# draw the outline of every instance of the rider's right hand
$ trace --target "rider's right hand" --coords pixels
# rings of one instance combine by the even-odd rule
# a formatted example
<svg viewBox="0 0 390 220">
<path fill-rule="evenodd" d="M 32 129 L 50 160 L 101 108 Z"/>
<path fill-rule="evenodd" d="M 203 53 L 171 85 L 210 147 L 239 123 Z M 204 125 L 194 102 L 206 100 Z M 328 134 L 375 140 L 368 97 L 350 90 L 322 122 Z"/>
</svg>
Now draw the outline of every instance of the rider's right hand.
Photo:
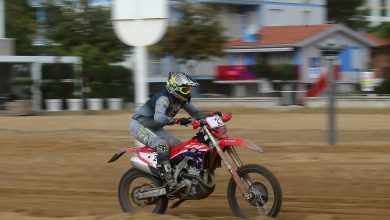
<svg viewBox="0 0 390 220">
<path fill-rule="evenodd" d="M 188 126 L 190 123 L 191 125 L 191 120 L 188 118 L 177 118 L 175 121 L 176 125 L 177 124 Z"/>
</svg>

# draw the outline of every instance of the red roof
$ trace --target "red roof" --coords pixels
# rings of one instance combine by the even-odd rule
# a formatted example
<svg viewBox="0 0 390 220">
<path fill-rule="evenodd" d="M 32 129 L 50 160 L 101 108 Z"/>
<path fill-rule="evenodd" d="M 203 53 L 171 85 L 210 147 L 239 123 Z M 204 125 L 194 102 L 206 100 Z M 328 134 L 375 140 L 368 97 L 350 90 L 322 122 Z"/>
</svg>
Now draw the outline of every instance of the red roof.
<svg viewBox="0 0 390 220">
<path fill-rule="evenodd" d="M 274 45 L 278 45 L 295 44 L 314 36 L 320 33 L 330 29 L 336 26 L 336 24 L 322 24 L 320 25 L 311 25 L 289 26 L 267 26 L 262 28 L 259 32 L 259 40 L 256 42 L 242 42 L 242 39 L 233 40 L 227 44 L 228 47 L 241 46 L 259 46 Z"/>
<path fill-rule="evenodd" d="M 390 45 L 390 39 L 388 38 L 389 39 L 384 39 L 380 38 L 376 35 L 372 33 L 367 33 L 363 34 L 364 37 L 374 42 L 380 46 L 383 46 Z"/>
</svg>

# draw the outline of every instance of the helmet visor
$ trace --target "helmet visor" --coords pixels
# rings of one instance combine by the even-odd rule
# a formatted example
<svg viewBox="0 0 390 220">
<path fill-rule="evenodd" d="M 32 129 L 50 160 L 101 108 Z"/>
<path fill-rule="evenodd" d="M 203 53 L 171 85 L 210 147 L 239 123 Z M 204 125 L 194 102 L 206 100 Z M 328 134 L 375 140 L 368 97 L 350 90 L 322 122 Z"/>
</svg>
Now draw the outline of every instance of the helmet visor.
<svg viewBox="0 0 390 220">
<path fill-rule="evenodd" d="M 191 87 L 189 86 L 180 86 L 182 87 L 178 87 L 176 90 L 176 91 L 181 93 L 182 94 L 186 95 L 190 93 L 191 91 Z"/>
</svg>

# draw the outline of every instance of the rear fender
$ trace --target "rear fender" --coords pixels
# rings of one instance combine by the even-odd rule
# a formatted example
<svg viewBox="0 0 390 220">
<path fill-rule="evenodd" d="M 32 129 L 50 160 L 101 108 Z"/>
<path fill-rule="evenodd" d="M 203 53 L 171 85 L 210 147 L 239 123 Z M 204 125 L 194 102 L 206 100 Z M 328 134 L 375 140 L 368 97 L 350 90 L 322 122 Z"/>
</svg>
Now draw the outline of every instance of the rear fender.
<svg viewBox="0 0 390 220">
<path fill-rule="evenodd" d="M 240 138 L 225 138 L 220 140 L 220 145 L 222 149 L 229 146 L 239 146 L 244 147 L 257 152 L 260 153 L 264 152 L 263 151 L 262 148 L 258 146 L 252 142 L 246 139 Z"/>
<path fill-rule="evenodd" d="M 109 163 L 113 162 L 117 160 L 124 154 L 127 152 L 131 152 L 136 153 L 140 151 L 142 149 L 140 148 L 133 148 L 123 147 L 125 148 L 120 148 L 112 157 L 107 163 Z"/>
</svg>

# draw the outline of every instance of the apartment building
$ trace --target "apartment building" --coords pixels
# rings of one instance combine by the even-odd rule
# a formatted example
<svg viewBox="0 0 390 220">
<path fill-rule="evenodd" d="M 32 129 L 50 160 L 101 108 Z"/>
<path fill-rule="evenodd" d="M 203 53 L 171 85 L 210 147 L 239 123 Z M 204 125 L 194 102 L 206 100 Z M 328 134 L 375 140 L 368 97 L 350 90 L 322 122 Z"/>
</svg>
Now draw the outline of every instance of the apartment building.
<svg viewBox="0 0 390 220">
<path fill-rule="evenodd" d="M 225 35 L 229 37 L 231 40 L 243 37 L 245 41 L 254 41 L 259 30 L 266 26 L 312 25 L 316 25 L 326 23 L 326 0 L 291 0 L 287 1 L 279 0 L 191 0 L 191 2 L 201 4 L 210 4 L 219 10 L 219 19 L 226 30 Z M 216 74 L 216 67 L 219 66 L 234 64 L 225 57 L 223 58 L 216 58 L 210 61 L 196 64 L 192 72 L 198 79 L 214 79 Z M 167 72 L 169 68 L 177 69 L 182 71 L 186 71 L 186 66 L 174 64 L 174 60 L 167 58 L 160 59 L 155 57 L 150 64 L 150 81 L 155 82 L 161 81 L 164 78 L 160 76 Z M 174 23 L 176 19 L 180 19 L 180 15 L 175 12 L 175 6 L 181 3 L 177 1 L 169 1 L 170 5 L 170 22 Z"/>
<path fill-rule="evenodd" d="M 369 11 L 369 15 L 367 18 L 368 21 L 370 21 L 371 26 L 376 26 L 384 22 L 390 22 L 390 0 L 367 0 L 365 6 Z"/>
</svg>

